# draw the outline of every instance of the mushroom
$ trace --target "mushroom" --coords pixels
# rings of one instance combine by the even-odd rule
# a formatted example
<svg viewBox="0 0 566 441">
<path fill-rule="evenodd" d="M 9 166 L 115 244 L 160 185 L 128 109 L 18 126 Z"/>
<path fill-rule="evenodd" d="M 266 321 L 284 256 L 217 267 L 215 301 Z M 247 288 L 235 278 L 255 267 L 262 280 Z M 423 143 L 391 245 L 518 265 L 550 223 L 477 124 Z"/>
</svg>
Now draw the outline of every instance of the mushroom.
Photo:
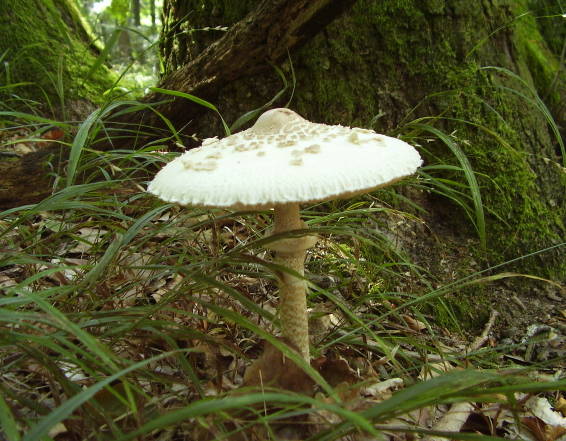
<svg viewBox="0 0 566 441">
<path fill-rule="evenodd" d="M 201 147 L 190 150 L 172 161 L 159 171 L 149 185 L 148 191 L 166 201 L 187 205 L 247 210 L 274 208 L 274 223 L 272 235 L 307 228 L 300 218 L 298 205 L 361 194 L 392 183 L 414 173 L 422 162 L 418 152 L 410 145 L 398 139 L 378 134 L 371 130 L 313 123 L 308 121 L 289 109 L 281 108 L 264 112 L 251 128 L 222 139 L 210 138 L 204 140 Z M 316 244 L 316 236 L 306 236 L 276 240 L 267 246 L 275 252 L 276 263 L 288 269 L 279 276 L 279 312 L 282 336 L 296 347 L 305 360 L 309 360 L 308 324 L 304 270 L 305 252 Z"/>
</svg>

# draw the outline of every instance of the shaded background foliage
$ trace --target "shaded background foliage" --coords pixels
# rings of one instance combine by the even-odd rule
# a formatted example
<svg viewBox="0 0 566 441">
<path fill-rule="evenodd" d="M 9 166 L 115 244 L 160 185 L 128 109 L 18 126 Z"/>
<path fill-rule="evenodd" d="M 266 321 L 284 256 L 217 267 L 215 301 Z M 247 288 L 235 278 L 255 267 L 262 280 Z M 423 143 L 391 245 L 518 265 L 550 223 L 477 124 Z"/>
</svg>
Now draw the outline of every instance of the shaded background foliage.
<svg viewBox="0 0 566 441">
<path fill-rule="evenodd" d="M 98 41 L 107 49 L 106 61 L 111 64 L 114 69 L 120 71 L 128 68 L 129 74 L 135 73 L 139 76 L 146 76 L 145 82 L 149 84 L 159 73 L 161 68 L 159 63 L 157 47 L 155 44 L 159 35 L 159 28 L 161 24 L 161 14 L 162 0 L 115 0 L 109 1 L 79 0 L 81 10 L 95 32 L 99 36 Z M 138 82 L 144 80 L 140 78 Z"/>
</svg>

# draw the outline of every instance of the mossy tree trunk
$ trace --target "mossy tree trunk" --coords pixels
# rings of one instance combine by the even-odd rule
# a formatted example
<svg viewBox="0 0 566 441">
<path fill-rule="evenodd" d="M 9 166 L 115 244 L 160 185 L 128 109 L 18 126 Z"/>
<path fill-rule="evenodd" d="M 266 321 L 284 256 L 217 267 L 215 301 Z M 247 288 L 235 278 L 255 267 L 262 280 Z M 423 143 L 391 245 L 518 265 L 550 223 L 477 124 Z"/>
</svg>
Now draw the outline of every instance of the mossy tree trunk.
<svg viewBox="0 0 566 441">
<path fill-rule="evenodd" d="M 114 75 L 103 64 L 91 72 L 91 67 L 95 65 L 99 51 L 73 0 L 0 0 L 0 56 L 2 63 L 0 73 L 0 110 L 17 110 L 37 112 L 51 118 L 66 120 L 83 118 L 94 109 L 94 105 L 103 102 L 103 92 L 113 85 Z M 57 165 L 67 152 L 58 147 L 41 150 L 23 157 L 0 157 L 0 207 L 6 208 L 12 206 L 36 202 L 50 193 L 52 179 L 48 175 L 51 170 L 47 164 Z"/>
<path fill-rule="evenodd" d="M 291 62 L 281 66 L 288 76 L 295 75 L 296 85 L 291 107 L 311 120 L 370 127 L 382 132 L 407 134 L 424 140 L 433 136 L 409 123 L 423 117 L 439 117 L 425 122 L 443 131 L 464 151 L 478 177 L 488 218 L 486 232 L 493 264 L 560 243 L 564 236 L 564 174 L 562 150 L 543 113 L 534 104 L 536 92 L 546 100 L 558 124 L 563 123 L 563 90 L 546 86 L 564 80 L 559 61 L 540 33 L 539 23 L 526 0 L 490 1 L 446 0 L 358 0 L 349 12 L 328 26 L 299 50 L 291 53 Z M 257 5 L 258 1 L 202 0 L 167 0 L 165 6 L 163 56 L 171 71 L 189 62 L 214 42 L 229 27 Z M 272 68 L 271 73 L 254 75 L 225 84 L 212 99 L 228 122 L 268 102 L 282 87 L 280 78 Z M 564 274 L 565 269 L 560 250 L 541 255 L 538 264 L 528 263 L 538 274 L 553 275 Z M 444 143 L 435 140 L 421 150 L 430 164 L 439 161 L 459 165 Z M 222 134 L 218 119 L 211 115 L 199 120 L 197 133 L 205 136 Z M 446 213 L 446 202 L 427 195 L 426 207 Z M 286 94 L 276 104 L 285 105 L 290 95 Z M 483 69 L 488 66 L 496 66 L 507 70 Z M 452 227 L 462 230 L 463 221 Z M 508 73 L 519 75 L 524 84 Z"/>
<path fill-rule="evenodd" d="M 20 97 L 30 98 L 42 102 L 43 111 L 58 117 L 76 116 L 84 113 L 80 106 L 87 102 L 92 103 L 101 102 L 102 92 L 113 85 L 113 77 L 110 71 L 102 66 L 90 73 L 99 53 L 86 23 L 82 18 L 74 0 L 1 0 L 0 8 L 0 53 L 4 67 L 0 70 L 0 82 L 8 85 L 24 82 L 30 84 L 12 87 L 3 90 L 0 98 L 6 108 L 20 107 L 24 104 Z"/>
</svg>

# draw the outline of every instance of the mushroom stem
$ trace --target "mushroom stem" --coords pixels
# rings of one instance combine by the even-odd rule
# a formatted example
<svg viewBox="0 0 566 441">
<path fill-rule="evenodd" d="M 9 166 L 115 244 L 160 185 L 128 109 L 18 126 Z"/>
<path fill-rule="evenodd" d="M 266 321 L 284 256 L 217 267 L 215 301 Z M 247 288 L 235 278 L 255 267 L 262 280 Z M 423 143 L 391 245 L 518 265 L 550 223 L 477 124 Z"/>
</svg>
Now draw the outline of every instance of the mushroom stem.
<svg viewBox="0 0 566 441">
<path fill-rule="evenodd" d="M 296 347 L 305 360 L 310 361 L 308 322 L 306 295 L 306 284 L 305 280 L 283 271 L 279 277 L 279 293 L 280 299 L 279 308 L 282 336 L 289 342 Z M 283 239 L 273 243 L 268 247 L 276 251 L 275 262 L 280 265 L 302 276 L 304 275 L 304 263 L 307 249 L 313 246 L 316 241 L 315 237 L 306 236 L 297 238 Z M 278 204 L 274 209 L 274 224 L 273 233 L 276 234 L 294 230 L 307 228 L 300 218 L 298 203 Z"/>
<path fill-rule="evenodd" d="M 286 204 L 279 204 L 274 206 L 274 224 L 273 233 L 276 234 L 299 229 L 301 229 L 305 226 L 300 217 L 300 208 L 298 203 L 290 203 Z"/>
</svg>

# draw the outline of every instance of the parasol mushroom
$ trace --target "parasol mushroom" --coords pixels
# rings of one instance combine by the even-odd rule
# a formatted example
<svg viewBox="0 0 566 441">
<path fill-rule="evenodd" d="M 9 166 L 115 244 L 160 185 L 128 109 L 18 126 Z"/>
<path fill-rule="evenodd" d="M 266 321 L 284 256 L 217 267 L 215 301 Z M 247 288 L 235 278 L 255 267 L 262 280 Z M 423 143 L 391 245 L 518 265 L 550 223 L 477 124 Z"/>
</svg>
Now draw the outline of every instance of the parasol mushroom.
<svg viewBox="0 0 566 441">
<path fill-rule="evenodd" d="M 288 108 L 270 110 L 261 115 L 251 128 L 222 139 L 212 138 L 205 139 L 200 147 L 192 149 L 167 164 L 149 184 L 148 191 L 166 201 L 186 205 L 235 209 L 274 209 L 274 223 L 272 235 L 307 228 L 300 218 L 299 205 L 361 194 L 392 183 L 414 173 L 422 161 L 417 151 L 410 145 L 398 139 L 378 134 L 371 130 L 309 122 Z M 306 299 L 306 284 L 303 277 L 306 251 L 316 243 L 316 236 L 279 239 L 267 246 L 276 252 L 276 262 L 290 270 L 279 277 L 279 311 L 282 335 L 297 348 L 305 360 L 309 361 L 308 323 Z"/>
</svg>

